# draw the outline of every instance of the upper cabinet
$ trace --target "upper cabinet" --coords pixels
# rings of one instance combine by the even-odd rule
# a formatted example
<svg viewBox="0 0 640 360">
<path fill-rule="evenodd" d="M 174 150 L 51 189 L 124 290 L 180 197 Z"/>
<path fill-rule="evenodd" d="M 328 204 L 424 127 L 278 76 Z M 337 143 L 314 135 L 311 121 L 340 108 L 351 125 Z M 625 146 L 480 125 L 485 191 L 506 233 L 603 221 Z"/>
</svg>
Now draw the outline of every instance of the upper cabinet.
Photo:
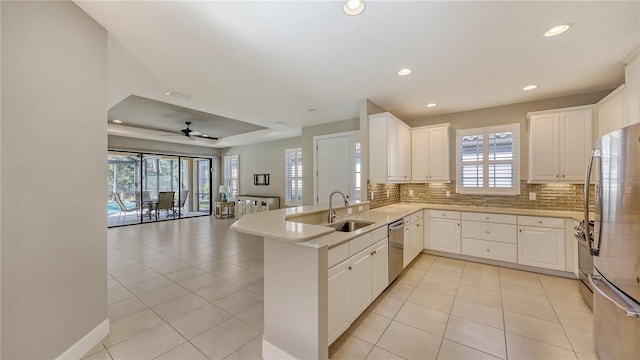
<svg viewBox="0 0 640 360">
<path fill-rule="evenodd" d="M 370 180 L 373 182 L 405 182 L 411 180 L 411 130 L 409 126 L 389 113 L 382 113 L 369 116 L 369 128 Z"/>
<path fill-rule="evenodd" d="M 530 137 L 529 183 L 562 182 L 579 183 L 584 182 L 587 161 L 592 145 L 592 116 L 593 106 L 584 106 L 528 113 Z"/>
<path fill-rule="evenodd" d="M 412 139 L 411 172 L 412 180 L 422 182 L 450 182 L 450 164 L 449 151 L 450 129 L 449 124 L 415 128 L 411 130 Z"/>
<path fill-rule="evenodd" d="M 597 103 L 598 123 L 598 132 L 597 136 L 600 137 L 612 131 L 626 126 L 626 92 L 625 85 L 623 84 L 600 101 Z"/>
<path fill-rule="evenodd" d="M 625 126 L 640 122 L 640 56 L 636 56 L 636 58 L 628 63 L 625 68 L 625 79 L 626 87 L 625 91 L 626 105 L 627 112 L 626 110 Z"/>
</svg>

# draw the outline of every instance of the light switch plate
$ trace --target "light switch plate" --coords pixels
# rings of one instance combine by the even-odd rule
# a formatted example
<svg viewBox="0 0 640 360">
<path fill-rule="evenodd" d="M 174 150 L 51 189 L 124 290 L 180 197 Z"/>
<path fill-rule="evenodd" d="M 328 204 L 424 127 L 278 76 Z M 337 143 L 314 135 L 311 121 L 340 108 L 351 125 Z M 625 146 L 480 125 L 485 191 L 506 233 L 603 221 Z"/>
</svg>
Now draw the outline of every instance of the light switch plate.
<svg viewBox="0 0 640 360">
<path fill-rule="evenodd" d="M 363 210 L 363 206 L 359 206 L 358 209 L 359 212 L 362 212 Z"/>
<path fill-rule="evenodd" d="M 409 196 L 414 196 L 414 192 L 411 188 L 408 192 L 409 194 Z"/>
<path fill-rule="evenodd" d="M 390 196 L 390 192 L 388 189 L 386 192 L 386 197 L 388 198 Z"/>
<path fill-rule="evenodd" d="M 534 192 L 530 192 L 529 195 L 529 200 L 536 200 L 536 193 Z"/>
<path fill-rule="evenodd" d="M 445 194 L 445 195 L 448 199 L 451 195 L 450 191 L 447 190 Z"/>
<path fill-rule="evenodd" d="M 348 208 L 347 210 L 347 214 L 350 215 L 353 213 L 353 209 L 352 208 Z"/>
<path fill-rule="evenodd" d="M 374 200 L 374 192 L 371 192 L 370 195 L 370 199 L 373 200 Z"/>
</svg>

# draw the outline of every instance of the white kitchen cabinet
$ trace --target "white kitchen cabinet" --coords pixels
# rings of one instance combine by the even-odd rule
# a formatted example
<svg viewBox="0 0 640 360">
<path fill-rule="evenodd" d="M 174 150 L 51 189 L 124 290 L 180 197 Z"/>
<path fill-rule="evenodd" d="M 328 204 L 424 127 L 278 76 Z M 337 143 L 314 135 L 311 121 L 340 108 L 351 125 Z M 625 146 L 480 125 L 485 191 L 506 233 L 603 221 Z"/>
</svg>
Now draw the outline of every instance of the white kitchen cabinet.
<svg viewBox="0 0 640 360">
<path fill-rule="evenodd" d="M 330 345 L 336 339 L 350 326 L 352 319 L 352 312 L 350 303 L 351 299 L 350 292 L 351 275 L 349 270 L 350 264 L 348 259 L 328 269 L 328 340 Z"/>
<path fill-rule="evenodd" d="M 361 314 L 372 301 L 372 257 L 370 248 L 368 248 L 363 251 L 353 256 L 349 259 L 350 267 L 350 271 L 351 297 L 350 301 L 351 307 L 351 319 L 354 319 Z"/>
<path fill-rule="evenodd" d="M 389 250 L 388 245 L 388 238 L 384 238 L 371 247 L 373 253 L 372 260 L 372 300 L 376 298 L 380 294 L 381 294 L 388 285 L 388 254 Z"/>
<path fill-rule="evenodd" d="M 428 238 L 425 242 L 425 248 L 433 250 L 459 254 L 461 253 L 461 238 L 460 217 L 460 213 L 452 211 L 428 210 Z"/>
<path fill-rule="evenodd" d="M 624 126 L 626 126 L 640 122 L 640 56 L 637 56 L 627 64 L 625 68 L 625 87 L 626 85 L 625 94 L 626 110 Z"/>
<path fill-rule="evenodd" d="M 385 290 L 388 285 L 388 240 L 385 227 L 353 239 L 348 242 L 329 249 L 329 264 L 336 264 L 328 269 L 328 327 L 329 345 L 342 334 L 359 315 L 370 305 L 373 300 Z M 376 242 L 371 246 L 371 238 Z M 349 257 L 350 250 L 352 255 Z"/>
<path fill-rule="evenodd" d="M 597 103 L 598 121 L 598 137 L 625 126 L 626 104 L 626 96 L 625 85 L 623 84 L 600 101 Z"/>
<path fill-rule="evenodd" d="M 373 182 L 407 182 L 411 180 L 411 129 L 406 124 L 389 113 L 382 113 L 369 116 L 370 166 L 370 180 Z"/>
<path fill-rule="evenodd" d="M 515 215 L 496 214 L 468 213 L 466 212 L 462 214 L 462 228 L 461 253 L 466 255 L 508 262 L 517 262 L 517 232 L 516 227 L 517 219 Z"/>
<path fill-rule="evenodd" d="M 449 153 L 450 125 L 448 124 L 415 128 L 411 130 L 412 139 L 411 140 L 412 151 L 411 158 L 411 175 L 413 181 L 428 182 L 450 182 L 450 158 Z"/>
<path fill-rule="evenodd" d="M 525 217 L 519 216 L 518 239 L 518 264 L 557 270 L 565 270 L 565 233 L 564 220 L 560 219 L 550 219 L 534 217 Z M 530 226 L 530 225 L 538 224 L 542 226 Z M 542 227 L 546 225 L 555 227 Z"/>
<path fill-rule="evenodd" d="M 529 119 L 530 141 L 530 163 L 529 183 L 562 182 L 579 183 L 584 181 L 586 164 L 592 145 L 592 106 L 582 106 L 578 107 L 537 112 L 526 114 Z"/>
<path fill-rule="evenodd" d="M 424 246 L 423 215 L 423 211 L 419 211 L 409 216 L 404 218 L 405 222 L 404 244 L 403 253 L 403 269 L 423 250 Z"/>
</svg>

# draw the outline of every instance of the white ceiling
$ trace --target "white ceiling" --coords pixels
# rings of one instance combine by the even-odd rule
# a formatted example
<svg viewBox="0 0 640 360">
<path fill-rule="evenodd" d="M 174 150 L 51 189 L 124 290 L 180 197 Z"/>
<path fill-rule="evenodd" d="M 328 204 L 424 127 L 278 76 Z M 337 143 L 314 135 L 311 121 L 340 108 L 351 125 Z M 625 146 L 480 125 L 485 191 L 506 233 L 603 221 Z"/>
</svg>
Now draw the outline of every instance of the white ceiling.
<svg viewBox="0 0 640 360">
<path fill-rule="evenodd" d="M 218 147 L 300 135 L 301 127 L 359 117 L 359 100 L 367 98 L 404 120 L 428 117 L 434 115 L 583 93 L 616 87 L 624 81 L 624 59 L 640 45 L 640 1 L 596 1 L 474 2 L 436 1 L 368 1 L 363 14 L 353 17 L 343 14 L 341 1 L 235 1 L 231 2 L 177 1 L 141 1 L 137 2 L 75 1 L 81 8 L 109 31 L 109 108 L 132 94 L 270 128 L 219 142 Z M 541 36 L 549 28 L 564 23 L 574 24 L 568 32 L 552 39 Z M 170 90 L 190 95 L 190 100 L 177 99 L 164 94 Z M 396 76 L 396 71 L 404 66 L 413 69 L 413 73 L 405 77 Z M 535 91 L 523 92 L 521 87 L 533 83 L 541 85 Z M 438 103 L 436 108 L 425 108 L 428 102 Z"/>
</svg>

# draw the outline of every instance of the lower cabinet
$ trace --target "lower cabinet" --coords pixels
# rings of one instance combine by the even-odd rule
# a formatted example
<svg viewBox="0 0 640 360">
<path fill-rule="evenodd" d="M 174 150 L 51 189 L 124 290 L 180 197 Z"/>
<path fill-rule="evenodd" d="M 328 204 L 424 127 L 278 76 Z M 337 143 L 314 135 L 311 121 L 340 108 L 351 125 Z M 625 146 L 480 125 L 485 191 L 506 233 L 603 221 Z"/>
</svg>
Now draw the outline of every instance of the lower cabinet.
<svg viewBox="0 0 640 360">
<path fill-rule="evenodd" d="M 328 269 L 328 339 L 330 344 L 342 334 L 350 325 L 388 285 L 388 239 L 385 238 Z M 358 242 L 358 238 L 351 241 Z"/>
<path fill-rule="evenodd" d="M 403 252 L 403 269 L 417 256 L 421 253 L 424 248 L 423 214 L 424 212 L 420 211 L 404 218 L 405 222 L 404 247 Z"/>
<path fill-rule="evenodd" d="M 428 237 L 425 248 L 435 250 L 459 254 L 461 253 L 461 239 L 460 216 L 459 212 L 429 210 Z"/>
<path fill-rule="evenodd" d="M 328 326 L 329 344 L 337 338 L 351 325 L 350 288 L 350 265 L 349 260 L 346 260 L 332 267 L 328 271 Z"/>
<path fill-rule="evenodd" d="M 524 226 L 520 226 L 518 230 L 518 262 L 519 264 L 558 270 L 565 270 L 565 229 Z"/>
</svg>

